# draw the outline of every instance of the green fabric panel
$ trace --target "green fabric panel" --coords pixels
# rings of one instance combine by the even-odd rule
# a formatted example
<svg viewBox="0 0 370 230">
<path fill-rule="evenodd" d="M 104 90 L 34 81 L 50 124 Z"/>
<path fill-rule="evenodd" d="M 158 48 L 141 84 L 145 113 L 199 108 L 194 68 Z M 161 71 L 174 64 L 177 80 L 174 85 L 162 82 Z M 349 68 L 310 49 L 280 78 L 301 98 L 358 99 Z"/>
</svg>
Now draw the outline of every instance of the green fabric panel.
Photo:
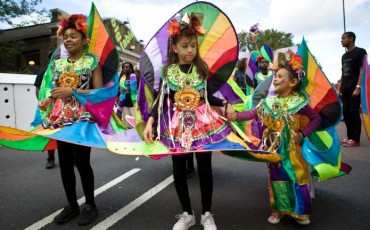
<svg viewBox="0 0 370 230">
<path fill-rule="evenodd" d="M 294 195 L 292 186 L 291 182 L 282 181 L 280 182 L 272 182 L 273 191 L 275 200 L 275 208 L 281 212 L 286 211 L 293 211 L 294 205 Z"/>
<path fill-rule="evenodd" d="M 6 147 L 19 150 L 30 151 L 43 151 L 45 147 L 48 143 L 50 140 L 51 139 L 41 136 L 35 136 L 30 138 L 21 140 L 0 140 L 0 145 L 2 145 Z"/>
<path fill-rule="evenodd" d="M 341 164 L 339 164 L 336 166 L 335 166 L 328 164 L 322 163 L 324 164 L 321 164 L 314 166 L 314 168 L 316 172 L 316 177 L 320 182 L 333 178 L 343 175 L 340 169 Z M 339 162 L 341 162 L 341 154 L 339 154 L 338 161 Z"/>
</svg>

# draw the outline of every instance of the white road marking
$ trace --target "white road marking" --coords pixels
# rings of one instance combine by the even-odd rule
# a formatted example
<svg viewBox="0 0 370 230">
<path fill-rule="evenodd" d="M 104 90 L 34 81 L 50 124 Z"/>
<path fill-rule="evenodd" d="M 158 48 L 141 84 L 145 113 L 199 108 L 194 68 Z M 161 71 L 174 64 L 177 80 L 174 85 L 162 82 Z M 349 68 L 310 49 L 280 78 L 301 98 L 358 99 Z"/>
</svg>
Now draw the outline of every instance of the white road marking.
<svg viewBox="0 0 370 230">
<path fill-rule="evenodd" d="M 154 187 L 149 190 L 133 201 L 107 218 L 92 228 L 91 230 L 103 230 L 107 229 L 112 226 L 124 217 L 141 205 L 158 193 L 169 185 L 173 182 L 173 177 L 172 175 Z"/>
<path fill-rule="evenodd" d="M 105 191 L 121 182 L 134 174 L 140 171 L 142 169 L 136 168 L 129 171 L 113 180 L 97 189 L 94 191 L 94 195 L 96 196 L 104 192 Z M 53 221 L 54 217 L 60 213 L 63 209 L 60 209 L 48 216 L 28 227 L 24 230 L 35 230 L 40 229 Z M 79 205 L 83 204 L 85 201 L 85 197 L 82 197 L 77 201 Z"/>
</svg>

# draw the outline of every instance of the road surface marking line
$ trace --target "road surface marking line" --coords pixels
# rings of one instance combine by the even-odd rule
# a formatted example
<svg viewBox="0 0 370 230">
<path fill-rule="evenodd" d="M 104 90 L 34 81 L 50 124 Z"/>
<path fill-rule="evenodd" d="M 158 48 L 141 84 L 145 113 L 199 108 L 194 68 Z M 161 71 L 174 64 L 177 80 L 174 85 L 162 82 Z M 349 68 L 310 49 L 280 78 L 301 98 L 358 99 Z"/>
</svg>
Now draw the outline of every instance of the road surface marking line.
<svg viewBox="0 0 370 230">
<path fill-rule="evenodd" d="M 173 182 L 173 177 L 172 175 L 157 185 L 146 192 L 136 199 L 107 218 L 92 228 L 90 229 L 93 230 L 100 230 L 107 229 L 112 226 L 131 212 L 147 201 L 165 188 Z"/>
<path fill-rule="evenodd" d="M 94 191 L 94 196 L 96 196 L 102 193 L 112 187 L 116 185 L 129 177 L 141 170 L 142 169 L 136 168 L 129 171 L 113 180 L 102 186 Z M 54 217 L 60 213 L 63 209 L 60 209 L 48 216 L 28 227 L 24 230 L 33 230 L 40 229 L 50 223 L 53 222 Z M 83 204 L 85 201 L 85 197 L 82 197 L 77 201 L 79 205 Z"/>
</svg>

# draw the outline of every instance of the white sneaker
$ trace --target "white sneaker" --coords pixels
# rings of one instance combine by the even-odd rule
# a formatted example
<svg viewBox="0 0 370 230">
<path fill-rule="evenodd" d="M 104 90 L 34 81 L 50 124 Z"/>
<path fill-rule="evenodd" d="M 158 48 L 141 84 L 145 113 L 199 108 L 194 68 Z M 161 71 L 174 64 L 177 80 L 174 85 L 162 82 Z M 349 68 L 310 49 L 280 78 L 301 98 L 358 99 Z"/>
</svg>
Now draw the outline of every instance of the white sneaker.
<svg viewBox="0 0 370 230">
<path fill-rule="evenodd" d="M 275 212 L 272 212 L 270 216 L 268 218 L 268 222 L 272 224 L 278 224 L 283 217 L 283 215 Z"/>
<path fill-rule="evenodd" d="M 298 224 L 303 225 L 309 225 L 310 223 L 310 219 L 306 219 L 304 220 L 296 220 Z"/>
<path fill-rule="evenodd" d="M 213 216 L 214 215 L 209 212 L 207 212 L 203 215 L 201 215 L 201 225 L 203 225 L 204 230 L 217 230 L 217 229 Z"/>
<path fill-rule="evenodd" d="M 196 221 L 195 222 L 194 212 L 193 215 L 190 215 L 186 212 L 181 213 L 183 214 L 178 214 L 175 216 L 178 220 L 179 219 L 175 225 L 173 226 L 173 230 L 186 230 L 190 228 L 191 226 L 195 225 Z"/>
</svg>

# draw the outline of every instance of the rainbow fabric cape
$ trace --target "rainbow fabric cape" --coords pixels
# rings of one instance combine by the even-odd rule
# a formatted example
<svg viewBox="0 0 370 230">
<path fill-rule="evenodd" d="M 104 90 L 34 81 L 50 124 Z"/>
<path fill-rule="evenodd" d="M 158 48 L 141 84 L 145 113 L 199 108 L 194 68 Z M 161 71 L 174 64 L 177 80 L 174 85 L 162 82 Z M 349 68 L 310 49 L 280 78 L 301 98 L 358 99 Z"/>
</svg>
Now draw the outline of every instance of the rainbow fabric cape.
<svg viewBox="0 0 370 230">
<path fill-rule="evenodd" d="M 367 55 L 365 55 L 362 68 L 362 73 L 361 92 L 362 114 L 363 122 L 368 139 L 370 142 L 370 116 L 369 112 L 370 106 L 370 67 L 367 60 Z"/>
<path fill-rule="evenodd" d="M 56 129 L 44 129 L 39 125 L 29 132 L 8 127 L 0 126 L 0 145 L 21 150 L 47 150 L 56 148 L 56 144 L 55 139 L 77 144 L 100 148 L 106 148 L 106 141 L 114 134 L 124 130 L 124 128 L 120 120 L 112 113 L 115 100 L 118 90 L 118 78 L 117 71 L 119 60 L 117 51 L 114 44 L 110 38 L 108 33 L 94 4 L 92 4 L 91 10 L 88 19 L 88 36 L 90 39 L 90 43 L 86 51 L 93 53 L 99 58 L 99 63 L 102 68 L 104 87 L 99 89 L 94 90 L 88 94 L 82 94 L 74 93 L 75 98 L 80 101 L 94 117 L 98 121 L 95 123 L 85 121 L 77 122 L 72 125 Z M 49 64 L 48 69 L 44 76 L 39 95 L 39 101 L 40 101 L 50 96 L 50 92 L 53 86 L 52 84 L 51 65 Z M 53 54 L 52 60 L 62 57 L 64 52 L 62 45 Z M 41 111 L 42 118 L 47 114 Z"/>
</svg>

